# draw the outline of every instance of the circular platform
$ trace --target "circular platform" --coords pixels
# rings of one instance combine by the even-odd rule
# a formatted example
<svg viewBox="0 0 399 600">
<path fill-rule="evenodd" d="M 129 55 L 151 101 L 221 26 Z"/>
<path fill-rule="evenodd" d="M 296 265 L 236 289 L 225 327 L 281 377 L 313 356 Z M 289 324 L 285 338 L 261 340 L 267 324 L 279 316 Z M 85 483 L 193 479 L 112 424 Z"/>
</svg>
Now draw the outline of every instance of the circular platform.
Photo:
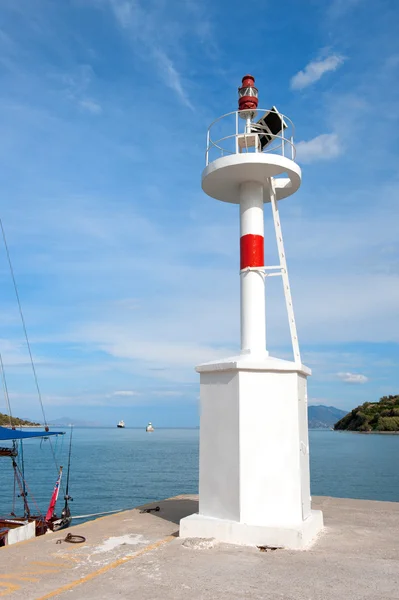
<svg viewBox="0 0 399 600">
<path fill-rule="evenodd" d="M 245 153 L 241 154 L 234 154 L 216 159 L 205 168 L 202 174 L 202 188 L 206 194 L 221 201 L 239 204 L 240 200 L 240 185 L 245 182 L 254 181 L 264 184 L 264 202 L 270 202 L 270 197 L 268 191 L 268 179 L 274 178 L 277 200 L 287 197 L 296 192 L 301 185 L 301 169 L 294 161 L 280 155 L 268 153 Z"/>
</svg>

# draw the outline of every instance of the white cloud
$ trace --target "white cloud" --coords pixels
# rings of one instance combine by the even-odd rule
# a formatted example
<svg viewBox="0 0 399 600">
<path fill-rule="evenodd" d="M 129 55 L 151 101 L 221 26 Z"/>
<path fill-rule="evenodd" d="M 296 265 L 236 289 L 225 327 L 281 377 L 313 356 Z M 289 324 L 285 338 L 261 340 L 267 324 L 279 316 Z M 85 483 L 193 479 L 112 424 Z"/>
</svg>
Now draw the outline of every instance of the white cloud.
<svg viewBox="0 0 399 600">
<path fill-rule="evenodd" d="M 161 397 L 179 397 L 184 395 L 182 391 L 172 390 L 158 390 L 152 392 L 152 396 Z"/>
<path fill-rule="evenodd" d="M 154 49 L 153 54 L 158 64 L 158 68 L 163 77 L 165 84 L 173 90 L 180 98 L 183 103 L 193 111 L 193 107 L 183 86 L 181 77 L 170 58 L 162 51 Z"/>
<path fill-rule="evenodd" d="M 79 103 L 82 108 L 93 114 L 99 114 L 102 112 L 102 108 L 100 104 L 92 100 L 87 98 L 80 101 Z"/>
<path fill-rule="evenodd" d="M 122 391 L 117 391 L 113 392 L 113 396 L 130 397 L 134 396 L 138 396 L 139 394 L 138 392 L 129 390 L 120 390 Z"/>
<path fill-rule="evenodd" d="M 337 373 L 337 377 L 342 381 L 348 383 L 363 384 L 367 382 L 368 382 L 368 377 L 365 376 L 365 375 L 348 372 L 340 372 L 342 373 Z"/>
<path fill-rule="evenodd" d="M 133 3 L 128 0 L 108 0 L 111 6 L 120 25 L 125 28 L 129 27 L 134 11 L 134 7 Z"/>
<path fill-rule="evenodd" d="M 335 158 L 341 154 L 342 150 L 342 146 L 339 138 L 337 134 L 332 133 L 330 134 L 322 134 L 308 141 L 301 141 L 296 144 L 296 157 L 299 162 L 306 163 L 310 163 L 321 160 L 329 160 Z"/>
<path fill-rule="evenodd" d="M 337 55 L 332 55 L 322 60 L 316 60 L 312 61 L 302 70 L 292 77 L 290 84 L 292 89 L 299 90 L 304 88 L 319 80 L 325 73 L 336 70 L 344 61 L 344 57 Z"/>
<path fill-rule="evenodd" d="M 160 76 L 168 87 L 173 90 L 180 99 L 184 105 L 193 110 L 193 108 L 183 84 L 183 80 L 174 63 L 165 49 L 170 33 L 167 26 L 169 21 L 166 13 L 162 18 L 158 14 L 153 12 L 145 5 L 146 9 L 142 8 L 137 0 L 108 0 L 108 4 L 113 12 L 115 17 L 121 28 L 130 33 L 134 43 L 135 51 L 142 51 L 146 59 L 152 58 Z M 163 47 L 159 46 L 155 48 L 153 42 L 154 38 L 162 41 Z M 173 31 L 173 25 L 171 24 L 170 30 Z M 177 39 L 173 39 L 174 45 Z"/>
</svg>

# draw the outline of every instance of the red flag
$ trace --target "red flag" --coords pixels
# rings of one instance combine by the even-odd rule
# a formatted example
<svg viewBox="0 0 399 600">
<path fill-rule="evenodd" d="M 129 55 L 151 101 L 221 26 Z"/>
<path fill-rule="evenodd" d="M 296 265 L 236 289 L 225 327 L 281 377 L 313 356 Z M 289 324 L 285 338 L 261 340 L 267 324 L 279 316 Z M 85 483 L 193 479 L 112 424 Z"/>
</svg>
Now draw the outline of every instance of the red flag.
<svg viewBox="0 0 399 600">
<path fill-rule="evenodd" d="M 55 510 L 55 508 L 58 497 L 62 475 L 62 467 L 60 467 L 59 475 L 55 484 L 53 492 L 47 512 L 45 517 L 46 521 L 48 521 L 53 517 Z"/>
</svg>

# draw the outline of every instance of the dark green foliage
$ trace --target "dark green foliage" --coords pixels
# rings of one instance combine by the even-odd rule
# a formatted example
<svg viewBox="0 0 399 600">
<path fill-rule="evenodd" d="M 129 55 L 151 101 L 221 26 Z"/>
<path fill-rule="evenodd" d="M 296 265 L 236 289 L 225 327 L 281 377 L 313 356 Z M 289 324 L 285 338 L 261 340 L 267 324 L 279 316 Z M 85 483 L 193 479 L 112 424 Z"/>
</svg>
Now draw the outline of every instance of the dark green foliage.
<svg viewBox="0 0 399 600">
<path fill-rule="evenodd" d="M 13 417 L 11 420 L 12 425 L 15 426 L 19 426 L 23 425 L 30 426 L 39 425 L 39 423 L 36 423 L 26 420 Z M 10 424 L 10 420 L 9 416 L 2 413 L 0 413 L 0 426 L 9 426 Z"/>
<path fill-rule="evenodd" d="M 379 402 L 372 403 L 367 402 L 354 409 L 334 425 L 334 430 L 363 431 L 361 432 L 374 431 L 399 431 L 399 395 L 392 395 L 382 397 Z"/>
</svg>

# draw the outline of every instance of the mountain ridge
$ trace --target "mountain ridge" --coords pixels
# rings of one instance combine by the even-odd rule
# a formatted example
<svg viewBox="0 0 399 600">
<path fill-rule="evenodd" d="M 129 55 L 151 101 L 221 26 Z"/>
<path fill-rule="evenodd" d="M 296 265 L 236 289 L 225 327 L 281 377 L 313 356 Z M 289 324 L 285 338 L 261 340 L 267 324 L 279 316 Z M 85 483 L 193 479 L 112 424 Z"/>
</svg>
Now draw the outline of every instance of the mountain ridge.
<svg viewBox="0 0 399 600">
<path fill-rule="evenodd" d="M 332 406 L 318 405 L 308 405 L 308 423 L 309 429 L 328 429 L 333 428 L 336 423 L 341 419 L 344 418 L 347 412 Z"/>
</svg>

